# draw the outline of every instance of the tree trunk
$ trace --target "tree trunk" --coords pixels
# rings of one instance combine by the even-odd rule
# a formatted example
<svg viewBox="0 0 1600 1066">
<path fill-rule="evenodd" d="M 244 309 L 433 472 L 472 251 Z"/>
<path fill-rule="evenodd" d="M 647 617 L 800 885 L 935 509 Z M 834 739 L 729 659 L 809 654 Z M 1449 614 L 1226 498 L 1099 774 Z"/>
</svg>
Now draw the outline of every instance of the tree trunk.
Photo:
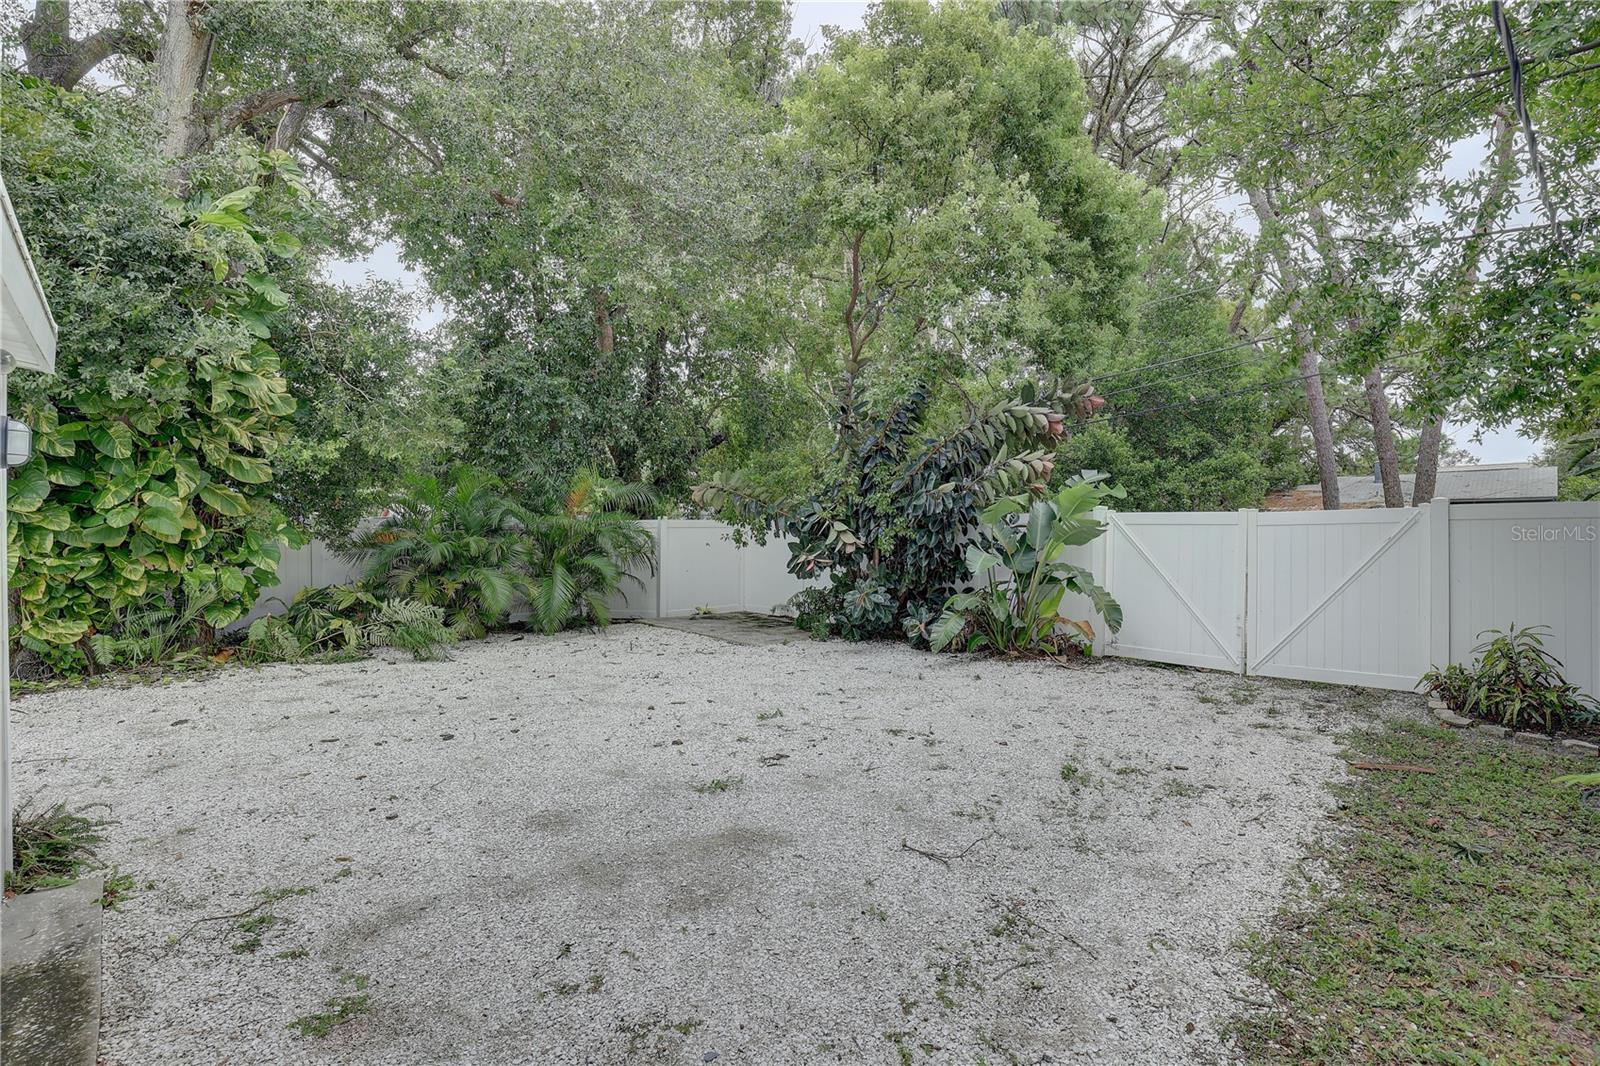
<svg viewBox="0 0 1600 1066">
<path fill-rule="evenodd" d="M 1385 506 L 1391 508 L 1403 507 L 1406 503 L 1399 475 L 1397 449 L 1381 367 L 1375 365 L 1364 378 L 1364 386 L 1371 417 Z"/>
<path fill-rule="evenodd" d="M 1300 354 L 1298 363 L 1308 407 L 1308 417 L 1314 444 L 1324 510 L 1337 510 L 1341 506 L 1336 458 L 1330 421 L 1320 371 L 1320 354 L 1309 329 L 1296 324 L 1295 331 Z M 1297 298 L 1291 309 L 1291 319 L 1296 318 L 1301 306 Z"/>
<path fill-rule="evenodd" d="M 162 152 L 167 157 L 181 160 L 200 150 L 206 143 L 206 128 L 200 97 L 208 71 L 213 43 L 212 35 L 196 26 L 196 21 L 204 14 L 206 5 L 198 0 L 168 0 L 162 41 L 156 58 L 156 115 L 162 134 Z"/>
<path fill-rule="evenodd" d="M 1278 266 L 1280 287 L 1290 296 L 1288 315 L 1299 350 L 1298 366 L 1308 406 L 1308 419 L 1314 444 L 1324 510 L 1337 510 L 1340 506 L 1337 466 L 1332 433 L 1321 377 L 1321 357 L 1311 330 L 1304 320 L 1304 303 L 1294 265 L 1282 241 L 1277 241 L 1272 251 Z M 1263 240 L 1269 239 L 1268 231 L 1279 225 L 1279 217 L 1262 188 L 1250 188 L 1245 191 L 1261 226 Z"/>
<path fill-rule="evenodd" d="M 1445 416 L 1441 415 L 1428 421 L 1423 427 L 1419 441 L 1419 450 L 1413 490 L 1412 505 L 1418 506 L 1431 500 L 1436 490 L 1436 480 Z"/>
<path fill-rule="evenodd" d="M 1510 117 L 1503 105 L 1496 109 L 1491 140 L 1496 169 L 1474 223 L 1473 239 L 1465 243 L 1460 271 L 1460 291 L 1463 296 L 1479 282 L 1484 239 L 1512 184 L 1513 172 L 1513 146 Z M 1418 505 L 1431 499 L 1434 493 L 1446 411 L 1425 424 L 1420 438 L 1412 505 Z"/>
<path fill-rule="evenodd" d="M 602 288 L 594 285 L 589 291 L 596 329 L 595 343 L 596 351 L 607 356 L 614 351 L 615 332 L 608 301 L 608 293 Z"/>
</svg>

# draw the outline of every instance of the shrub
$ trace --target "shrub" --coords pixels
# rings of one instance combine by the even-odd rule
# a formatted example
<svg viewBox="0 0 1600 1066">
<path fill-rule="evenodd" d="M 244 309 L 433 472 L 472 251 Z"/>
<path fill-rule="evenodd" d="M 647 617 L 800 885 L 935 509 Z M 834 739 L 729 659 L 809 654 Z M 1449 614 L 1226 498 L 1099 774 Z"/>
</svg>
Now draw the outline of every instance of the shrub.
<svg viewBox="0 0 1600 1066">
<path fill-rule="evenodd" d="M 218 594 L 215 586 L 196 586 L 191 584 L 174 593 L 163 593 L 121 613 L 106 631 L 93 634 L 89 639 L 94 660 L 104 668 L 132 668 L 192 657 L 197 653 L 191 649 L 180 650 L 180 645 L 187 639 L 192 641 L 198 636 L 197 627 L 207 609 L 216 601 Z"/>
<path fill-rule="evenodd" d="M 648 487 L 604 478 L 589 470 L 578 474 L 553 513 L 527 516 L 529 578 L 527 590 L 532 625 L 547 633 L 579 625 L 605 626 L 611 620 L 606 599 L 622 585 L 630 567 L 654 563 L 654 539 L 635 521 L 635 515 L 656 507 L 655 493 Z"/>
<path fill-rule="evenodd" d="M 1061 615 L 1061 602 L 1069 592 L 1087 597 L 1112 631 L 1121 627 L 1121 609 L 1088 571 L 1061 558 L 1066 548 L 1089 543 L 1104 532 L 1104 526 L 1089 514 L 1107 498 L 1122 496 L 1120 490 L 1101 485 L 1102 478 L 1076 478 L 1050 498 L 1016 495 L 1000 500 L 982 512 L 982 525 L 966 554 L 972 575 L 987 582 L 981 589 L 954 594 L 928 632 L 930 645 L 935 652 L 963 639 L 966 651 L 986 648 L 998 652 L 1033 651 L 1060 652 L 1070 645 L 1082 646 L 1095 635 L 1089 622 Z"/>
<path fill-rule="evenodd" d="M 5 875 L 5 889 L 21 893 L 69 885 L 78 880 L 86 873 L 103 867 L 94 850 L 103 840 L 103 830 L 110 822 L 71 811 L 63 804 L 36 810 L 30 801 L 25 800 L 13 810 L 12 867 Z M 104 905 L 111 905 L 117 896 L 133 888 L 132 875 L 111 873 L 105 880 Z"/>
<path fill-rule="evenodd" d="M 48 297 L 62 327 L 56 375 L 14 375 L 14 413 L 35 427 L 38 454 L 8 479 L 8 540 L 16 640 L 53 664 L 73 665 L 58 649 L 119 623 L 119 613 L 192 582 L 215 586 L 217 594 L 202 610 L 204 625 L 221 627 L 243 615 L 276 570 L 279 542 L 295 536 L 269 493 L 272 455 L 287 436 L 294 406 L 270 340 L 272 323 L 288 300 L 277 282 L 301 244 L 293 233 L 310 219 L 310 193 L 294 163 L 285 153 L 219 153 L 193 174 L 186 200 L 173 199 L 165 168 L 112 98 L 57 90 L 34 79 L 6 75 L 0 98 L 0 159 Z"/>
<path fill-rule="evenodd" d="M 309 587 L 297 595 L 282 614 L 265 616 L 250 624 L 245 643 L 246 657 L 254 661 L 294 661 L 317 655 L 355 654 L 371 646 L 393 646 L 409 652 L 417 659 L 443 658 L 445 648 L 456 641 L 456 634 L 444 624 L 444 609 L 407 600 L 381 600 L 357 585 Z"/>
<path fill-rule="evenodd" d="M 851 639 L 920 634 L 970 575 L 962 546 L 982 507 L 1003 495 L 1046 485 L 1054 468 L 1053 450 L 1065 433 L 1065 419 L 1051 404 L 1087 413 L 1099 399 L 1085 386 L 1040 404 L 1037 387 L 1027 383 L 1015 397 L 982 409 L 970 408 L 953 429 L 938 435 L 929 432 L 931 388 L 919 383 L 875 419 L 861 402 L 842 404 L 833 422 L 840 443 L 819 491 L 801 500 L 765 500 L 737 475 L 712 480 L 693 490 L 696 504 L 733 513 L 737 519 L 792 540 L 788 571 L 805 580 L 827 574 L 836 604 L 825 621 L 830 631 Z"/>
<path fill-rule="evenodd" d="M 423 476 L 409 480 L 401 497 L 392 506 L 393 514 L 355 540 L 348 554 L 365 565 L 365 583 L 375 592 L 443 609 L 446 624 L 461 636 L 478 637 L 505 620 L 518 592 L 529 593 L 527 564 L 530 558 L 527 513 L 505 494 L 498 478 L 469 466 L 455 466 L 442 477 Z"/>
<path fill-rule="evenodd" d="M 1563 664 L 1544 648 L 1543 634 L 1549 634 L 1548 626 L 1520 627 L 1513 625 L 1504 630 L 1490 629 L 1478 635 L 1491 637 L 1473 649 L 1477 661 L 1470 667 L 1455 663 L 1428 671 L 1419 682 L 1426 692 L 1438 696 L 1455 712 L 1497 722 L 1512 729 L 1537 729 L 1550 733 L 1600 721 L 1600 704 L 1563 678 Z"/>
</svg>

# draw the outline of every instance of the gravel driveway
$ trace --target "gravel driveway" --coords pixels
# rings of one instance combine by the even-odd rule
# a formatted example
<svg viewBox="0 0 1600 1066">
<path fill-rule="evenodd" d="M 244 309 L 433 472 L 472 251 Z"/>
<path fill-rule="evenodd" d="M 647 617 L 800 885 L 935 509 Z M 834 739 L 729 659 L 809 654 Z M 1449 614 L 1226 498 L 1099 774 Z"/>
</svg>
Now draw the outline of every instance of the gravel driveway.
<svg viewBox="0 0 1600 1066">
<path fill-rule="evenodd" d="M 1221 1024 L 1251 990 L 1229 945 L 1278 903 L 1283 880 L 1330 803 L 1323 784 L 1342 771 L 1333 735 L 1389 705 L 1399 714 L 1416 700 L 1109 661 L 1072 669 L 831 642 L 742 647 L 693 633 L 622 624 L 602 634 L 496 638 L 459 646 L 450 662 L 385 661 L 225 670 L 200 681 L 27 696 L 14 706 L 19 795 L 109 803 L 118 823 L 103 856 L 138 877 L 142 890 L 108 917 L 102 1057 L 108 1065 L 279 1063 L 1167 1063 L 1226 1060 Z"/>
</svg>

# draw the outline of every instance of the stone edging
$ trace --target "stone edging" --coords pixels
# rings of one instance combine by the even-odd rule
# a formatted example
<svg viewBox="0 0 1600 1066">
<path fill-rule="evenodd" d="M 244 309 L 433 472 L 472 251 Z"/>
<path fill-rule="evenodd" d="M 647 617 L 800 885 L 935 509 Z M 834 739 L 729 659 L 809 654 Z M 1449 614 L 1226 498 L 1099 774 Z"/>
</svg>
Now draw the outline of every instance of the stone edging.
<svg viewBox="0 0 1600 1066">
<path fill-rule="evenodd" d="M 1558 740 L 1545 734 L 1529 731 L 1514 731 L 1510 728 L 1484 723 L 1455 713 L 1437 696 L 1428 696 L 1429 712 L 1441 723 L 1452 728 L 1463 729 L 1477 728 L 1480 732 L 1535 746 L 1550 748 L 1558 746 L 1572 754 L 1600 757 L 1600 744 L 1570 738 Z"/>
</svg>

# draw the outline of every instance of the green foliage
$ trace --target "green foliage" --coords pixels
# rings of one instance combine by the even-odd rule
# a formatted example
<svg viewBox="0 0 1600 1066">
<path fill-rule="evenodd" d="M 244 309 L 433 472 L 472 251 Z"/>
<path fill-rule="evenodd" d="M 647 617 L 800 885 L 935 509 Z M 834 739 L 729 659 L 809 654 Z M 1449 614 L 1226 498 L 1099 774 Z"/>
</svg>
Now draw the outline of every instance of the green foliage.
<svg viewBox="0 0 1600 1066">
<path fill-rule="evenodd" d="M 14 411 L 36 429 L 37 456 L 8 482 L 8 555 L 19 640 L 34 651 L 72 643 L 116 621 L 117 612 L 175 592 L 183 582 L 216 588 L 201 614 L 206 626 L 223 626 L 244 614 L 275 573 L 280 543 L 295 537 L 270 495 L 271 463 L 295 407 L 270 340 L 273 324 L 287 300 L 274 274 L 301 246 L 293 232 L 308 220 L 308 191 L 287 154 L 241 151 L 222 154 L 195 170 L 185 199 L 172 198 L 156 161 L 108 99 L 55 90 L 30 79 L 7 75 L 0 105 L 0 150 L 15 204 L 61 330 L 57 376 L 18 375 Z"/>
<path fill-rule="evenodd" d="M 355 539 L 348 554 L 366 567 L 365 584 L 393 598 L 410 600 L 444 609 L 446 624 L 462 636 L 478 637 L 504 621 L 518 592 L 528 593 L 528 564 L 532 554 L 526 533 L 529 523 L 526 511 L 505 494 L 498 478 L 467 466 L 455 466 L 443 476 L 412 477 L 392 507 L 393 514 Z"/>
<path fill-rule="evenodd" d="M 135 606 L 118 612 L 109 626 L 89 637 L 91 652 L 99 666 L 111 668 L 132 668 L 170 662 L 195 655 L 194 650 L 179 651 L 181 643 L 196 638 L 196 626 L 218 596 L 216 587 L 187 584 L 171 593 L 161 593 Z"/>
<path fill-rule="evenodd" d="M 64 803 L 37 810 L 28 799 L 12 810 L 12 864 L 5 874 L 5 891 L 21 893 L 70 885 L 89 872 L 103 868 L 94 849 L 105 840 L 103 831 L 111 822 L 68 810 Z M 102 905 L 113 906 L 117 897 L 134 887 L 131 875 L 112 873 L 106 877 Z"/>
<path fill-rule="evenodd" d="M 353 655 L 371 646 L 393 646 L 409 652 L 416 660 L 445 658 L 445 648 L 456 641 L 456 633 L 445 625 L 443 608 L 401 599 L 379 599 L 357 584 L 304 588 L 281 614 L 267 615 L 254 621 L 246 633 L 245 656 L 254 661 L 296 661 L 317 655 Z"/>
<path fill-rule="evenodd" d="M 1437 773 L 1362 772 L 1338 788 L 1339 803 L 1329 814 L 1339 834 L 1316 848 L 1314 868 L 1327 873 L 1247 943 L 1252 974 L 1270 989 L 1274 1009 L 1242 1013 L 1231 1026 L 1244 1061 L 1266 1064 L 1561 1063 L 1592 1061 L 1594 1023 L 1600 995 L 1593 978 L 1600 964 L 1600 819 L 1580 808 L 1580 794 L 1561 783 L 1561 773 L 1582 763 L 1504 744 L 1484 745 L 1469 735 L 1405 724 L 1353 733 L 1347 741 L 1353 759 L 1432 767 Z"/>
<path fill-rule="evenodd" d="M 1600 720 L 1600 703 L 1563 678 L 1561 662 L 1543 648 L 1543 634 L 1549 634 L 1548 626 L 1518 627 L 1512 625 L 1506 630 L 1488 630 L 1478 635 L 1491 637 L 1473 649 L 1476 660 L 1470 668 L 1457 663 L 1430 670 L 1419 682 L 1425 690 L 1441 697 L 1455 712 L 1497 722 L 1512 729 L 1536 729 L 1551 733 Z"/>
<path fill-rule="evenodd" d="M 1104 525 L 1092 516 L 1093 509 L 1123 493 L 1100 483 L 1100 478 L 1075 478 L 1052 496 L 1015 495 L 998 501 L 981 512 L 982 527 L 966 550 L 968 569 L 985 584 L 976 591 L 955 593 L 928 632 L 928 643 L 937 652 L 965 637 L 964 650 L 988 649 L 995 652 L 1042 651 L 1056 653 L 1069 646 L 1084 647 L 1094 636 L 1091 623 L 1062 614 L 1062 600 L 1069 593 L 1086 598 L 1113 633 L 1121 628 L 1121 608 L 1087 570 L 1062 558 L 1066 548 L 1087 544 L 1104 532 Z"/>
<path fill-rule="evenodd" d="M 548 634 L 579 625 L 605 626 L 611 620 L 606 599 L 620 588 L 625 579 L 640 583 L 628 573 L 631 568 L 646 564 L 654 568 L 654 538 L 634 520 L 637 514 L 650 512 L 656 505 L 656 494 L 646 486 L 627 484 L 581 470 L 553 513 L 527 516 L 530 576 L 527 589 L 532 624 Z"/>
<path fill-rule="evenodd" d="M 1027 385 L 1016 398 L 969 411 L 943 435 L 927 434 L 932 390 L 919 383 L 874 419 L 863 401 L 841 409 L 833 424 L 844 441 L 819 493 L 796 501 L 770 502 L 757 496 L 739 476 L 717 478 L 696 488 L 694 501 L 791 540 L 790 572 L 801 579 L 828 576 L 834 604 L 826 623 L 828 630 L 851 639 L 891 636 L 898 639 L 922 630 L 970 574 L 961 547 L 981 508 L 1001 496 L 1047 483 L 1053 468 L 1052 452 L 1064 433 L 1064 416 L 1041 403 L 1033 385 Z M 1091 390 L 1081 389 L 1048 400 L 1065 402 L 1080 412 L 1094 406 Z"/>
</svg>

